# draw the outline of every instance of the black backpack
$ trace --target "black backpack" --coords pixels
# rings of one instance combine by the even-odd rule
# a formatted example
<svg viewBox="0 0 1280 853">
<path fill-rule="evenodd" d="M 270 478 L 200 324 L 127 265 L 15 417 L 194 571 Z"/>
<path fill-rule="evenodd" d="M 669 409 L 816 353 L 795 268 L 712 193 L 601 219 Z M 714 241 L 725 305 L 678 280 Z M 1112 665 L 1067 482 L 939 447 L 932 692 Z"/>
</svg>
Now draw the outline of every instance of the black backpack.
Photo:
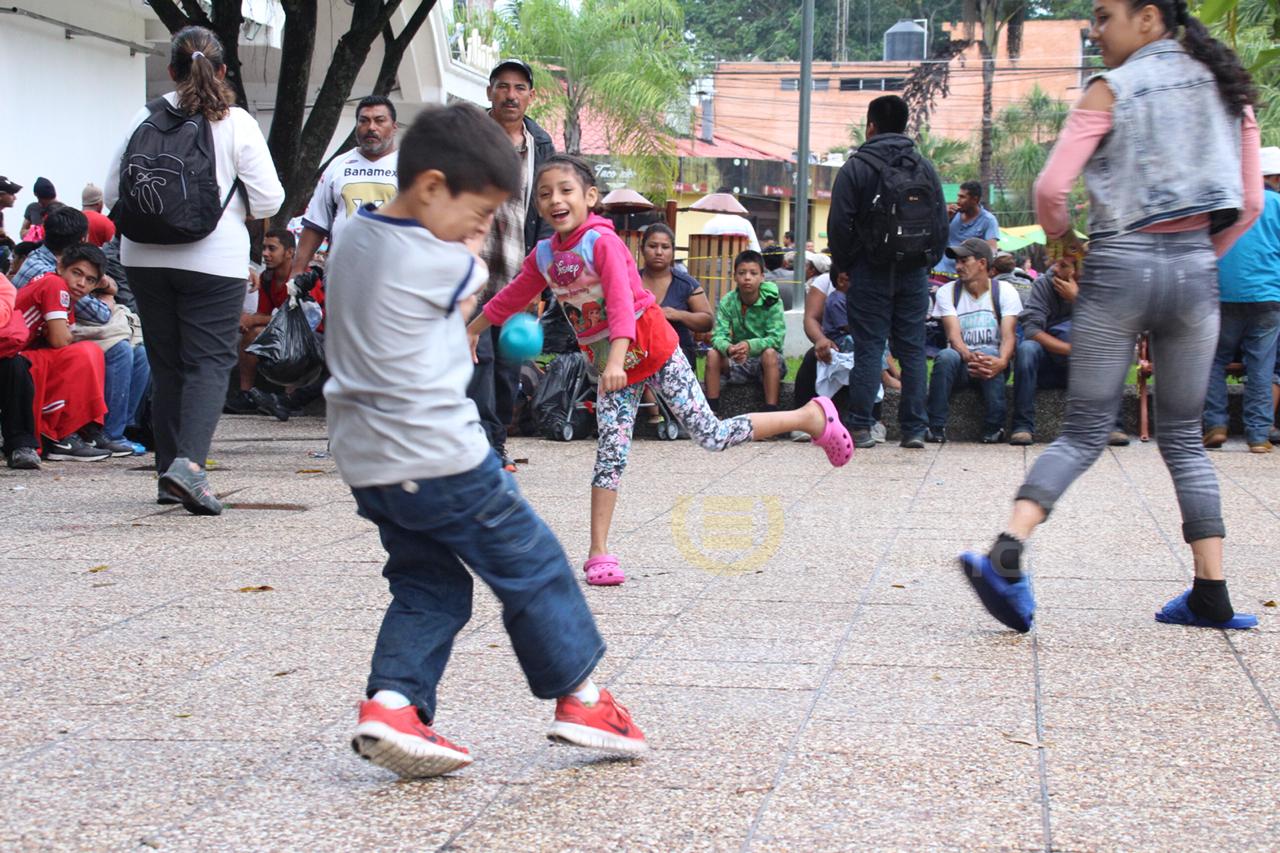
<svg viewBox="0 0 1280 853">
<path fill-rule="evenodd" d="M 220 199 L 211 124 L 202 114 L 182 115 L 164 97 L 148 102 L 149 115 L 133 133 L 126 147 L 120 167 L 119 200 L 113 212 L 120 231 L 128 239 L 141 243 L 172 245 L 198 241 L 214 231 L 233 195 L 242 184 L 237 178 L 224 200 Z"/>
<path fill-rule="evenodd" d="M 938 241 L 937 228 L 938 186 L 932 169 L 913 147 L 897 152 L 888 161 L 872 151 L 866 151 L 865 147 L 854 154 L 876 171 L 879 181 L 870 208 L 855 219 L 854 229 L 870 263 L 880 266 L 896 263 L 913 266 L 922 266 L 932 263 Z"/>
</svg>

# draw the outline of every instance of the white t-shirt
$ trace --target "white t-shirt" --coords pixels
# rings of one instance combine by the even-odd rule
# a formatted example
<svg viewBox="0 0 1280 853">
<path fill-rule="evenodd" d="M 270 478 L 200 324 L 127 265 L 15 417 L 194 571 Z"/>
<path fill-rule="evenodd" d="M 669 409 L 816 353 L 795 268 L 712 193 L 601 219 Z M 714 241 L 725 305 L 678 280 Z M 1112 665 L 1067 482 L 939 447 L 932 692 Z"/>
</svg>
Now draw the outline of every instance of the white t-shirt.
<svg viewBox="0 0 1280 853">
<path fill-rule="evenodd" d="M 458 243 L 443 242 L 415 220 L 384 217 L 365 207 L 350 219 L 326 266 L 326 361 L 331 377 L 324 386 L 332 454 L 345 481 L 354 488 L 455 475 L 476 468 L 490 451 L 475 405 L 465 394 L 473 369 L 464 318 L 456 303 L 482 288 L 488 277 L 485 265 Z"/>
<path fill-rule="evenodd" d="M 814 289 L 820 292 L 825 296 L 829 296 L 833 289 L 831 278 L 829 273 L 822 273 L 809 280 L 806 284 L 807 289 Z"/>
<path fill-rule="evenodd" d="M 960 324 L 962 340 L 968 348 L 983 346 L 999 347 L 1000 343 L 1000 333 L 993 309 L 991 288 L 976 300 L 962 284 L 960 288 L 959 306 L 953 304 L 954 283 L 948 282 L 938 288 L 931 316 L 937 318 L 948 316 L 957 316 Z M 1016 317 L 1021 313 L 1022 304 L 1016 289 L 1006 282 L 1000 283 L 992 281 L 992 287 L 998 287 L 1002 318 Z"/>
<path fill-rule="evenodd" d="M 233 193 L 214 231 L 202 239 L 188 244 L 168 245 L 136 243 L 122 236 L 121 261 L 124 266 L 177 269 L 246 280 L 248 276 L 250 241 L 245 224 L 246 212 L 254 219 L 269 218 L 278 211 L 286 196 L 258 122 L 243 109 L 232 107 L 225 118 L 211 123 L 216 172 L 220 196 L 224 200 L 238 176 L 246 191 Z M 124 138 L 112 158 L 103 188 L 105 205 L 112 208 L 119 199 L 120 166 L 129 139 L 150 113 L 144 105 L 135 115 Z M 164 95 L 175 107 L 178 102 L 176 91 Z"/>
<path fill-rule="evenodd" d="M 337 241 L 338 236 L 360 207 L 370 203 L 377 207 L 395 197 L 397 190 L 398 149 L 373 162 L 366 158 L 358 147 L 335 158 L 324 171 L 303 217 L 303 225 L 328 234 L 331 248 Z"/>
<path fill-rule="evenodd" d="M 735 234 L 740 234 L 748 237 L 749 249 L 759 252 L 761 248 L 754 228 L 749 220 L 739 215 L 733 214 L 716 214 L 700 229 L 699 233 L 716 235 Z"/>
</svg>

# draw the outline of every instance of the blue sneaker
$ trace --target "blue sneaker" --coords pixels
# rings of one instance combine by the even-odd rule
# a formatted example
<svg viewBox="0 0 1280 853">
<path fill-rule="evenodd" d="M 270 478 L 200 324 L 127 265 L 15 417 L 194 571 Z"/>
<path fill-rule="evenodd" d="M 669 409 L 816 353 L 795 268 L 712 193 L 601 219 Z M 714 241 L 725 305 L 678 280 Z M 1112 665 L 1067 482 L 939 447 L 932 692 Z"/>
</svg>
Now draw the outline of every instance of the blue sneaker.
<svg viewBox="0 0 1280 853">
<path fill-rule="evenodd" d="M 148 452 L 147 448 L 142 444 L 135 442 L 128 442 L 132 447 L 134 456 L 142 456 L 147 454 Z"/>
<path fill-rule="evenodd" d="M 1211 621 L 1198 616 L 1188 607 L 1187 600 L 1192 589 L 1187 589 L 1164 606 L 1161 611 L 1155 614 L 1155 619 L 1160 623 L 1223 629 L 1249 629 L 1257 626 L 1258 622 L 1256 615 L 1237 613 L 1230 619 L 1220 622 Z"/>
<path fill-rule="evenodd" d="M 1026 633 L 1031 629 L 1034 617 L 1035 604 L 1029 581 L 1025 576 L 1016 582 L 1012 582 L 998 573 L 992 565 L 987 555 L 970 552 L 965 552 L 958 557 L 963 573 L 990 614 L 1003 624 L 1021 633 Z"/>
</svg>

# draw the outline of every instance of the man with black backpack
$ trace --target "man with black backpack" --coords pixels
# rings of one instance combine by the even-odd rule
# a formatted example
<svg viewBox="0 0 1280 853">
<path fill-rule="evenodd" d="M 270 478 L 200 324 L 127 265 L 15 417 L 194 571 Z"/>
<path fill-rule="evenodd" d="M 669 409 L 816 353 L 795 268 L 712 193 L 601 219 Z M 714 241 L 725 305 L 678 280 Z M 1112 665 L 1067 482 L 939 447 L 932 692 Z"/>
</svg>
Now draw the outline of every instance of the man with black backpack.
<svg viewBox="0 0 1280 853">
<path fill-rule="evenodd" d="M 942 256 L 947 240 L 947 211 L 940 180 L 931 163 L 918 153 L 912 140 L 904 135 L 909 109 L 901 97 L 889 95 L 874 99 L 867 109 L 866 141 L 841 169 L 834 184 L 827 228 L 833 257 L 832 277 L 848 276 L 847 296 L 848 324 L 855 346 L 855 361 L 849 384 L 846 422 L 857 448 L 872 448 L 873 407 L 879 386 L 883 352 L 887 342 L 901 366 L 902 388 L 899 409 L 902 447 L 923 449 L 926 429 L 926 385 L 925 322 L 930 306 L 928 272 Z"/>
</svg>

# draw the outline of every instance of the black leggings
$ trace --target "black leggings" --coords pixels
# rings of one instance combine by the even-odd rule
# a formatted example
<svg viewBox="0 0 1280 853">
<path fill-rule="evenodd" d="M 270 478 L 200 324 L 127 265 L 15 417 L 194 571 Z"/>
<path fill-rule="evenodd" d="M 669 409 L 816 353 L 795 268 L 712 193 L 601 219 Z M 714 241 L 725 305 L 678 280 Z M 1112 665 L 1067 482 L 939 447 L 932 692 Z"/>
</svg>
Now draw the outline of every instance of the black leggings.
<svg viewBox="0 0 1280 853">
<path fill-rule="evenodd" d="M 20 355 L 0 359 L 0 435 L 3 439 L 4 451 L 9 454 L 21 447 L 40 449 L 40 443 L 35 436 L 36 428 L 33 406 L 35 389 L 30 373 L 30 363 Z"/>
</svg>

